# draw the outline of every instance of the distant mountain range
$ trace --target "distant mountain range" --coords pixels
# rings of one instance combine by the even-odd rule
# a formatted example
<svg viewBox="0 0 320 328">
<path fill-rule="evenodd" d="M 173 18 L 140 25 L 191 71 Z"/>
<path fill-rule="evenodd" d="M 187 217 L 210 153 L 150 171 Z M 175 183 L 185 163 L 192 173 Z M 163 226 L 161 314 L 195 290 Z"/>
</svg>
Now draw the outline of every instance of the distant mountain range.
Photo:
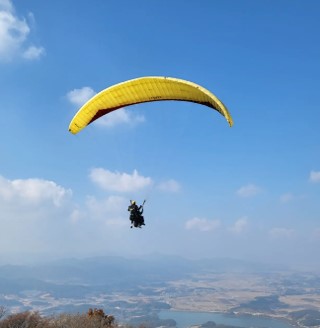
<svg viewBox="0 0 320 328">
<path fill-rule="evenodd" d="M 134 259 L 112 256 L 77 259 L 73 258 L 32 265 L 4 265 L 0 266 L 0 293 L 16 293 L 22 290 L 44 290 L 65 296 L 69 294 L 82 294 L 86 289 L 90 290 L 104 286 L 105 289 L 111 290 L 128 288 L 132 288 L 142 282 L 153 284 L 162 283 L 168 280 L 185 278 L 193 274 L 212 272 L 262 272 L 274 270 L 274 267 L 264 265 L 256 263 L 230 259 L 213 259 L 191 260 L 180 257 L 155 254 L 141 258 Z"/>
</svg>

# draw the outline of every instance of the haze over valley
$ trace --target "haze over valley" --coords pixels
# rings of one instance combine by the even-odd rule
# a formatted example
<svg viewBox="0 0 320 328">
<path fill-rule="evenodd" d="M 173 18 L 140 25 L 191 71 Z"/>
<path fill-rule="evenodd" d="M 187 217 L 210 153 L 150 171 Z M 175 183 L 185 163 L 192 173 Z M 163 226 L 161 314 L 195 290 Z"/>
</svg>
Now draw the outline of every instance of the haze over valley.
<svg viewBox="0 0 320 328">
<path fill-rule="evenodd" d="M 229 259 L 188 260 L 178 257 L 154 255 L 149 257 L 131 259 L 119 257 L 101 257 L 81 259 L 67 259 L 43 264 L 19 266 L 11 265 L 0 266 L 0 303 L 11 312 L 36 311 L 46 315 L 68 312 L 72 313 L 85 312 L 90 308 L 103 308 L 105 312 L 114 315 L 118 321 L 134 324 L 146 322 L 162 325 L 173 325 L 172 321 L 165 323 L 159 319 L 158 314 L 162 311 L 214 312 L 231 314 L 237 316 L 246 315 L 262 316 L 286 320 L 292 323 L 303 326 L 320 319 L 320 272 L 301 272 L 279 267 Z"/>
</svg>

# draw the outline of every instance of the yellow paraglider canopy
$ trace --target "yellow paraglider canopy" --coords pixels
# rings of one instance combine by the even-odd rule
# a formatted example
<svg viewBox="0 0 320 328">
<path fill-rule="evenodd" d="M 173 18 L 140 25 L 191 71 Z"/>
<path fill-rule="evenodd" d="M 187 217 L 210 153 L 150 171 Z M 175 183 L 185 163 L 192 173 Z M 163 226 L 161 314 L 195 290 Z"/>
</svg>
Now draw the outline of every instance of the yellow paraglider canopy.
<svg viewBox="0 0 320 328">
<path fill-rule="evenodd" d="M 123 107 L 140 103 L 165 100 L 172 100 L 193 102 L 207 106 L 216 110 L 226 118 L 231 127 L 233 124 L 233 120 L 226 107 L 216 96 L 206 89 L 192 82 L 180 79 L 168 77 L 141 77 L 117 84 L 105 89 L 94 96 L 82 106 L 73 118 L 69 126 L 69 131 L 75 135 L 89 124 L 104 115 Z"/>
</svg>

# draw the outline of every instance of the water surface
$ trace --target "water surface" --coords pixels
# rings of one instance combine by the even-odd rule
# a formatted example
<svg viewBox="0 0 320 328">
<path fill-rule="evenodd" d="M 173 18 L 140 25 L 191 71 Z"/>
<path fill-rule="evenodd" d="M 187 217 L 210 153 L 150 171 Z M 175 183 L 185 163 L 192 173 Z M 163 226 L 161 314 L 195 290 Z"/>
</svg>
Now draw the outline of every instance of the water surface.
<svg viewBox="0 0 320 328">
<path fill-rule="evenodd" d="M 193 325 L 201 324 L 205 323 L 209 321 L 213 321 L 217 324 L 222 324 L 235 326 L 247 328 L 293 328 L 290 324 L 280 320 L 269 318 L 254 316 L 243 315 L 239 316 L 230 315 L 223 313 L 199 312 L 170 311 L 161 311 L 159 314 L 159 318 L 164 319 L 175 319 L 178 328 L 185 328 L 189 327 Z"/>
</svg>

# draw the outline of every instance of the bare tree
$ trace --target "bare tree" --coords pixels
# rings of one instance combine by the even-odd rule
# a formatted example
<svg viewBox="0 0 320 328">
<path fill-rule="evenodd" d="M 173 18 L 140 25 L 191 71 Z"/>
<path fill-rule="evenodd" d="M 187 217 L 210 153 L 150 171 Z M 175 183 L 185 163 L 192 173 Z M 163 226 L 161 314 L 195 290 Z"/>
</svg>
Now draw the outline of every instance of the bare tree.
<svg viewBox="0 0 320 328">
<path fill-rule="evenodd" d="M 36 312 L 31 312 L 27 311 L 20 313 L 16 314 L 12 314 L 8 316 L 3 320 L 0 323 L 0 328 L 34 328 L 41 327 L 42 319 L 38 313 Z"/>
<path fill-rule="evenodd" d="M 2 317 L 3 318 L 5 316 L 6 312 L 6 308 L 4 306 L 0 306 L 0 321 Z"/>
<path fill-rule="evenodd" d="M 38 312 L 34 312 L 28 311 L 20 313 L 15 314 L 11 314 L 0 320 L 0 328 L 119 328 L 115 322 L 115 318 L 111 315 L 106 315 L 102 309 L 90 309 L 86 314 L 64 314 L 56 315 L 49 317 L 42 317 Z M 4 314 L 5 308 L 1 307 Z"/>
</svg>

